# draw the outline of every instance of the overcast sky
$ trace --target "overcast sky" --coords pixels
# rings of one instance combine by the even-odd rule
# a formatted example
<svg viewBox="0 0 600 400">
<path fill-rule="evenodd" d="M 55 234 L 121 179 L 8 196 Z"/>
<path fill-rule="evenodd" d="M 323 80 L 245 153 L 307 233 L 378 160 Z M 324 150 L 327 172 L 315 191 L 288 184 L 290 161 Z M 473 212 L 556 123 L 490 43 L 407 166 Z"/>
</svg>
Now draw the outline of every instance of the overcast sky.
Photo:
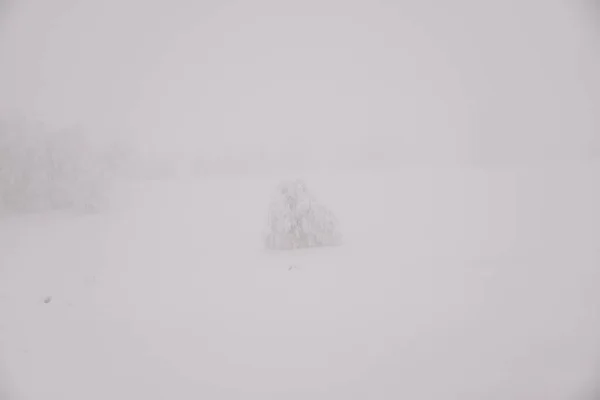
<svg viewBox="0 0 600 400">
<path fill-rule="evenodd" d="M 248 151 L 282 152 L 295 151 L 327 156 L 342 147 L 347 151 L 386 150 L 405 160 L 507 160 L 548 155 L 583 155 L 598 143 L 595 122 L 598 74 L 589 21 L 582 8 L 556 0 L 434 0 L 426 1 L 320 0 L 284 1 L 168 0 L 14 0 L 3 18 L 0 40 L 0 109 L 3 118 L 19 115 L 35 118 L 57 127 L 78 125 L 95 134 L 129 137 L 144 150 L 203 154 L 232 154 Z"/>
</svg>

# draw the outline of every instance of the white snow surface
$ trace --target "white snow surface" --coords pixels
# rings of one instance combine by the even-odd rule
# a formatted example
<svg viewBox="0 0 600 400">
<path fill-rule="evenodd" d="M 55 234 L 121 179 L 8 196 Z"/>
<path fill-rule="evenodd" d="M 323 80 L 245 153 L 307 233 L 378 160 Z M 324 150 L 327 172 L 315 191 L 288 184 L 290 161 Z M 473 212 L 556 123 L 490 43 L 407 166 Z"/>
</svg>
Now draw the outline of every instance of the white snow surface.
<svg viewBox="0 0 600 400">
<path fill-rule="evenodd" d="M 270 196 L 281 176 L 229 176 L 122 184 L 111 210 L 97 215 L 36 214 L 0 220 L 0 398 L 9 400 L 300 399 L 520 400 L 591 399 L 599 372 L 600 324 L 599 200 L 600 170 L 597 163 L 489 169 L 433 168 L 307 173 L 300 176 L 338 216 L 346 239 L 342 246 L 272 253 L 263 248 L 261 234 Z"/>
</svg>

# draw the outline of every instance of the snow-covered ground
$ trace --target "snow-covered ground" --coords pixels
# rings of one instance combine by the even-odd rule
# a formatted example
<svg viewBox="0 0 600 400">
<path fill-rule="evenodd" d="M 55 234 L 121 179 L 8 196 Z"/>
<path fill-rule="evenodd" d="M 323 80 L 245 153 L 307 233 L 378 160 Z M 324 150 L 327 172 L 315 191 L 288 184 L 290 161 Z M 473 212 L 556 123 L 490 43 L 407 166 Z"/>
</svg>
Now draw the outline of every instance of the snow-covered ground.
<svg viewBox="0 0 600 400">
<path fill-rule="evenodd" d="M 592 399 L 594 384 L 600 377 L 600 272 L 599 239 L 600 169 L 597 163 L 523 168 L 470 169 L 418 168 L 395 170 L 300 174 L 320 200 L 338 214 L 345 237 L 343 246 L 287 252 L 265 252 L 260 238 L 269 199 L 279 176 L 234 176 L 123 184 L 112 211 L 93 216 L 33 215 L 4 219 L 0 224 L 0 347 L 2 400 L 257 399 L 412 399 L 508 399 L 515 400 Z"/>
</svg>

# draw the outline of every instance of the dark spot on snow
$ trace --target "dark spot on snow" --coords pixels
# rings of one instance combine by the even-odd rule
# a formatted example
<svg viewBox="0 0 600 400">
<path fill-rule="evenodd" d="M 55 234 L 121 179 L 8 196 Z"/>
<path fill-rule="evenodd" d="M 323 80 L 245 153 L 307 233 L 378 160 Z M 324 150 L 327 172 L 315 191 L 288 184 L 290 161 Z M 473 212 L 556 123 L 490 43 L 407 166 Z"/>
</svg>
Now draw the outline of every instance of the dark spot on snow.
<svg viewBox="0 0 600 400">
<path fill-rule="evenodd" d="M 50 296 L 48 296 L 44 298 L 44 303 L 48 304 L 49 303 L 52 301 L 52 297 Z"/>
</svg>

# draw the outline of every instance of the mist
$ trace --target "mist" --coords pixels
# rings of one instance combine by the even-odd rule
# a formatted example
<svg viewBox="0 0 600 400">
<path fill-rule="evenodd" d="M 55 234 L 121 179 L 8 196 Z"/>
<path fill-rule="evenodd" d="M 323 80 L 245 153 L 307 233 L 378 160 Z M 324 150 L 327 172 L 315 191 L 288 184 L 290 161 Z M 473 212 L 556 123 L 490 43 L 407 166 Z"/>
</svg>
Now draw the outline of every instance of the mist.
<svg viewBox="0 0 600 400">
<path fill-rule="evenodd" d="M 335 1 L 280 4 L 276 2 L 209 2 L 107 1 L 95 3 L 63 0 L 52 2 L 31 0 L 14 3 L 4 25 L 1 44 L 0 107 L 6 119 L 18 115 L 60 128 L 78 126 L 91 136 L 117 138 L 144 153 L 183 159 L 267 159 L 274 164 L 284 154 L 308 166 L 339 164 L 383 158 L 400 165 L 529 162 L 536 160 L 585 158 L 598 155 L 597 122 L 597 53 L 587 10 L 561 1 L 511 1 L 486 4 L 464 0 L 450 6 L 444 3 Z"/>
<path fill-rule="evenodd" d="M 300 1 L 0 0 L 0 400 L 315 399 L 496 399 L 532 400 L 597 399 L 600 379 L 600 211 L 600 10 L 595 2 L 581 0 L 427 1 L 306 0 Z"/>
</svg>

